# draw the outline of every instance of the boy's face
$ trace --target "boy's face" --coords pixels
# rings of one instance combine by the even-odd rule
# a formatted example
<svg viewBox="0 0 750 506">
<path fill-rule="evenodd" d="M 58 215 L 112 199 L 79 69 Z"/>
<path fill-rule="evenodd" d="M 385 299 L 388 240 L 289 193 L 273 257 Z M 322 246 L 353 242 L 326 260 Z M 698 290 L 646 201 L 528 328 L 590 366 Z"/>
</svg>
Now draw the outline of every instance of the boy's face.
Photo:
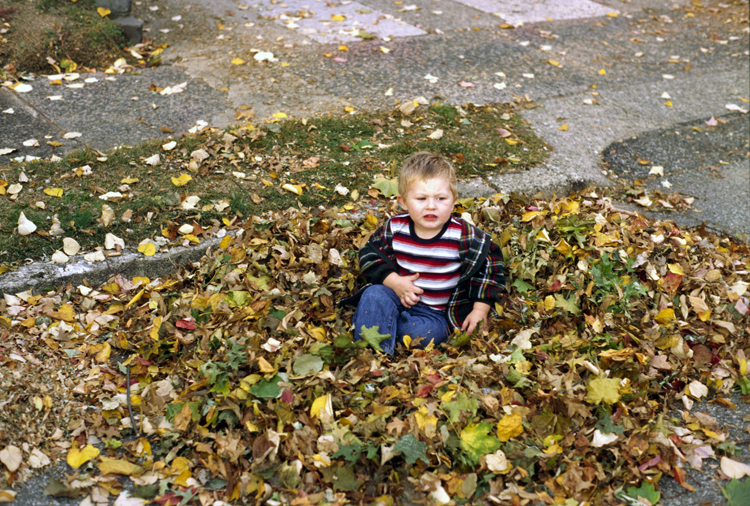
<svg viewBox="0 0 750 506">
<path fill-rule="evenodd" d="M 450 218 L 456 199 L 451 191 L 450 185 L 447 180 L 439 178 L 424 180 L 415 180 L 409 186 L 405 197 L 399 196 L 398 200 L 402 207 L 407 211 L 415 225 L 415 231 L 419 238 L 428 239 L 437 235 L 445 224 Z"/>
</svg>

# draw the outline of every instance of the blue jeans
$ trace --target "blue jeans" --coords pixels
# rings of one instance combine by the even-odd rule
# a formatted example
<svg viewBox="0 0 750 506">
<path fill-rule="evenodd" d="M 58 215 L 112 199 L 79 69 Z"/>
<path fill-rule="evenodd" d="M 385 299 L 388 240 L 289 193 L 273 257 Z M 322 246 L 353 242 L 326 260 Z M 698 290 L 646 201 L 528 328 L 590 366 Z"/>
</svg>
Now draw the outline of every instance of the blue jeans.
<svg viewBox="0 0 750 506">
<path fill-rule="evenodd" d="M 413 339 L 421 338 L 420 347 L 426 347 L 432 340 L 436 346 L 446 341 L 450 333 L 449 325 L 443 311 L 433 309 L 421 302 L 410 308 L 403 306 L 394 291 L 383 285 L 373 285 L 364 290 L 353 317 L 355 341 L 361 339 L 361 328 L 377 326 L 380 334 L 390 334 L 390 338 L 383 340 L 380 344 L 384 351 L 392 355 L 395 349 L 396 339 L 403 343 L 403 336 L 408 335 Z"/>
</svg>

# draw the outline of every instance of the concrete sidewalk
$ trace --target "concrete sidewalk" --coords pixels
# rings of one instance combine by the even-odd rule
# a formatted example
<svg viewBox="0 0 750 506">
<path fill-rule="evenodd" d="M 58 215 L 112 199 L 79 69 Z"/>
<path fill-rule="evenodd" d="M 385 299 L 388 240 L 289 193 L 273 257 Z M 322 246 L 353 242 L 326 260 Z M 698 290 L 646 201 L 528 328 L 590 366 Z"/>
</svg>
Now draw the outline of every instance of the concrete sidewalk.
<svg viewBox="0 0 750 506">
<path fill-rule="evenodd" d="M 133 14 L 145 21 L 145 35 L 170 44 L 163 54 L 167 65 L 137 73 L 81 75 L 77 83 L 93 77 L 98 81 L 72 88 L 56 85 L 40 75 L 25 94 L 0 88 L 0 147 L 15 150 L 0 157 L 0 165 L 29 156 L 47 157 L 88 146 L 103 151 L 149 138 L 166 138 L 162 128 L 181 134 L 203 121 L 220 128 L 247 120 L 237 114 L 252 109 L 257 123 L 280 111 L 294 118 L 343 113 L 345 105 L 363 111 L 394 108 L 398 102 L 420 96 L 453 104 L 519 102 L 527 107 L 521 114 L 554 150 L 546 165 L 521 172 L 504 171 L 486 179 L 463 182 L 459 191 L 467 197 L 505 192 L 562 194 L 591 185 L 608 186 L 619 180 L 643 179 L 652 166 L 663 166 L 665 175 L 647 180 L 652 189 L 676 191 L 697 198 L 691 211 L 650 216 L 671 219 L 684 226 L 700 226 L 747 241 L 750 232 L 750 139 L 747 114 L 736 109 L 750 109 L 747 2 L 704 1 L 699 9 L 689 3 L 654 0 L 573 0 L 516 2 L 497 0 L 418 0 L 396 3 L 386 0 L 363 0 L 331 6 L 318 0 L 258 1 L 252 5 L 226 0 L 198 3 L 186 0 L 141 1 L 134 5 Z M 62 280 L 62 272 L 42 271 L 36 284 L 30 270 L 0 276 L 0 292 L 11 292 Z M 702 482 L 698 492 L 685 499 L 676 489 L 664 494 L 663 504 L 725 503 L 718 486 Z M 110 265 L 97 272 L 73 273 L 82 276 L 106 276 L 123 267 Z M 741 426 L 749 411 L 744 407 L 725 423 Z M 182 86 L 182 90 L 165 96 L 150 87 Z M 273 52 L 271 60 L 255 61 L 258 52 Z M 38 138 L 41 147 L 24 147 L 24 140 Z M 724 121 L 714 128 L 705 124 L 711 117 Z M 67 132 L 80 132 L 80 137 L 65 139 Z M 232 65 L 237 56 L 248 63 Z M 46 141 L 61 142 L 54 150 Z"/>
</svg>

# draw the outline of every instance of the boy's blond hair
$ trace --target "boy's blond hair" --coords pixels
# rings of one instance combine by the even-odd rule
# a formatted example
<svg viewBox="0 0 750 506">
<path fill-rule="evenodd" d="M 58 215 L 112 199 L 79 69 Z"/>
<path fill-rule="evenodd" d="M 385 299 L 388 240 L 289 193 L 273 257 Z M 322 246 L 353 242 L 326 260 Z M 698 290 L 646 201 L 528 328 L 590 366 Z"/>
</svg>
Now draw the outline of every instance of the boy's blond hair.
<svg viewBox="0 0 750 506">
<path fill-rule="evenodd" d="M 398 189 L 401 197 L 405 198 L 409 187 L 413 182 L 419 180 L 423 181 L 437 178 L 447 180 L 454 198 L 458 198 L 456 174 L 451 164 L 445 159 L 427 152 L 417 152 L 406 159 L 403 163 L 399 176 Z"/>
</svg>

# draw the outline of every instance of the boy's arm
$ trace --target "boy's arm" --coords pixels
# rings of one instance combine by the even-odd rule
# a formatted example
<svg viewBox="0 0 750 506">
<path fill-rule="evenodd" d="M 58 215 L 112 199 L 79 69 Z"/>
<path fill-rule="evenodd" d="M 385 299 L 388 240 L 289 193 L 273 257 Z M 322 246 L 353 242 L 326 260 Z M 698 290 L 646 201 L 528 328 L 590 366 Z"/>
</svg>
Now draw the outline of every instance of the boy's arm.
<svg viewBox="0 0 750 506">
<path fill-rule="evenodd" d="M 409 308 L 416 304 L 420 301 L 420 296 L 424 291 L 413 283 L 419 278 L 419 272 L 408 276 L 400 276 L 395 272 L 391 272 L 384 280 L 382 284 L 394 291 L 403 306 Z"/>
<path fill-rule="evenodd" d="M 489 304 L 479 301 L 475 301 L 473 305 L 473 309 L 466 318 L 463 323 L 461 329 L 464 333 L 471 334 L 477 325 L 481 325 L 482 330 L 486 330 L 488 326 L 488 317 L 491 307 Z"/>
<path fill-rule="evenodd" d="M 383 259 L 379 251 L 387 254 L 387 251 L 383 251 L 384 248 L 389 248 L 385 235 L 385 225 L 374 232 L 366 244 L 359 250 L 359 262 L 360 274 L 367 279 L 368 282 L 375 284 L 383 284 L 384 281 L 390 274 L 395 272 L 394 266 L 391 265 Z"/>
</svg>

